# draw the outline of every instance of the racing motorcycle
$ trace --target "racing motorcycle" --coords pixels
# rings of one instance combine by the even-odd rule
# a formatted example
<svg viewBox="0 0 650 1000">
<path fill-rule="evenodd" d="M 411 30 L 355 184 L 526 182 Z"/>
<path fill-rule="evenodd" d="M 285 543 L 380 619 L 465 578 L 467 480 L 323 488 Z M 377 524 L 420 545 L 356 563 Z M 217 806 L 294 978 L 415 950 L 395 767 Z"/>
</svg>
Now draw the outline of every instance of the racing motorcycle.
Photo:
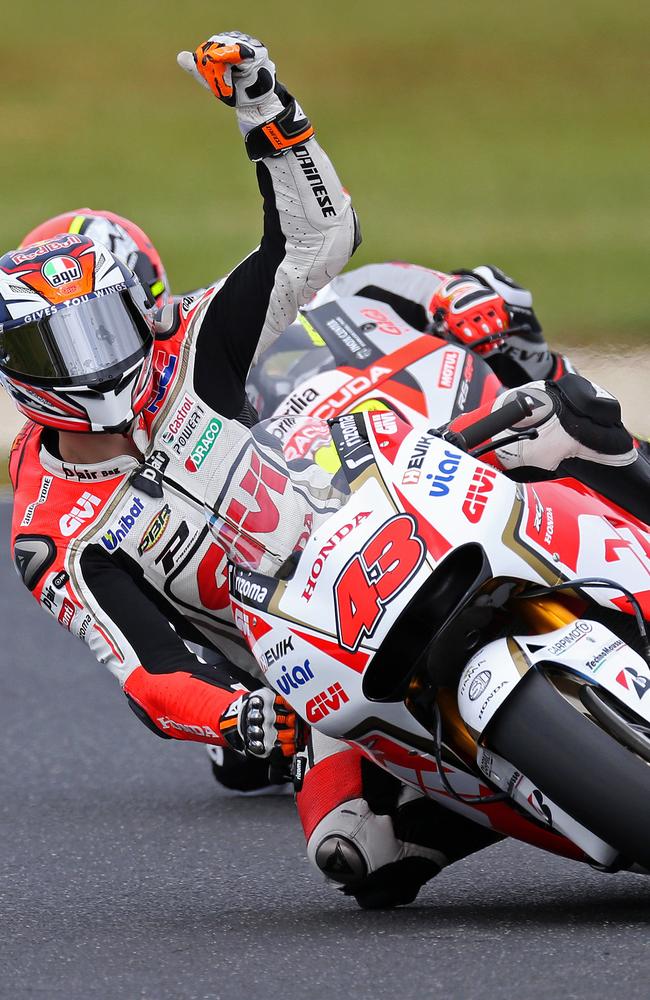
<svg viewBox="0 0 650 1000">
<path fill-rule="evenodd" d="M 301 415 L 326 420 L 350 411 L 391 409 L 411 422 L 425 416 L 437 426 L 494 399 L 504 388 L 481 355 L 441 336 L 423 333 L 408 325 L 389 305 L 359 296 L 341 299 L 301 312 L 299 321 L 288 328 L 261 357 L 249 375 L 246 391 L 262 419 L 278 417 L 274 432 L 281 439 L 292 425 L 292 418 Z M 496 339 L 489 335 L 480 344 Z"/>
<path fill-rule="evenodd" d="M 279 417 L 257 426 L 242 458 L 246 473 L 239 484 L 248 500 L 206 496 L 207 516 L 217 540 L 229 543 L 231 602 L 235 620 L 267 680 L 309 724 L 327 735 L 357 745 L 379 765 L 448 808 L 506 835 L 606 870 L 650 870 L 650 650 L 644 619 L 650 616 L 650 529 L 574 479 L 519 485 L 479 459 L 497 435 L 531 410 L 522 390 L 517 399 L 455 435 L 435 430 L 421 417 L 411 423 L 392 410 L 358 412 L 325 421 L 297 416 L 278 434 Z M 228 512 L 246 509 L 239 522 Z"/>
</svg>

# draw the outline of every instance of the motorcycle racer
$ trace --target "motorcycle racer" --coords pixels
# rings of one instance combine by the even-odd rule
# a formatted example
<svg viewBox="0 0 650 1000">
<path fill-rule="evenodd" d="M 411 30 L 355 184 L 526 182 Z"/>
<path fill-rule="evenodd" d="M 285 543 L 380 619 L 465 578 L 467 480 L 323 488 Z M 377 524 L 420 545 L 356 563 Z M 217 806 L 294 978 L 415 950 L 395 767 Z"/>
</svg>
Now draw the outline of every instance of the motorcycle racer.
<svg viewBox="0 0 650 1000">
<path fill-rule="evenodd" d="M 207 480 L 227 493 L 239 457 L 246 452 L 250 416 L 243 385 L 256 349 L 265 347 L 295 316 L 296 310 L 342 267 L 359 242 L 352 205 L 299 105 L 279 83 L 265 47 L 255 38 L 235 32 L 213 36 L 193 53 L 181 53 L 178 63 L 236 113 L 264 200 L 264 235 L 258 248 L 205 295 L 169 305 L 156 320 L 152 300 L 165 292 L 128 269 L 115 253 L 85 233 L 69 231 L 0 258 L 0 370 L 3 383 L 29 421 L 15 441 L 9 463 L 15 494 L 12 544 L 17 572 L 42 607 L 69 631 L 81 638 L 119 681 L 133 711 L 159 736 L 226 745 L 261 759 L 275 750 L 290 756 L 294 734 L 294 715 L 267 689 L 253 691 L 244 667 L 250 662 L 229 612 L 225 551 L 212 540 L 205 521 L 204 494 Z M 182 639 L 219 649 L 221 660 L 206 664 L 189 651 Z"/>
<path fill-rule="evenodd" d="M 446 272 L 403 262 L 388 262 L 366 265 L 339 275 L 314 297 L 308 308 L 314 308 L 334 299 L 352 295 L 358 295 L 387 302 L 410 326 L 460 343 L 482 355 L 505 387 L 514 387 L 536 379 L 556 379 L 575 369 L 563 355 L 551 351 L 544 338 L 542 328 L 533 308 L 532 294 L 494 265 L 480 265 L 470 270 L 461 268 Z"/>
</svg>

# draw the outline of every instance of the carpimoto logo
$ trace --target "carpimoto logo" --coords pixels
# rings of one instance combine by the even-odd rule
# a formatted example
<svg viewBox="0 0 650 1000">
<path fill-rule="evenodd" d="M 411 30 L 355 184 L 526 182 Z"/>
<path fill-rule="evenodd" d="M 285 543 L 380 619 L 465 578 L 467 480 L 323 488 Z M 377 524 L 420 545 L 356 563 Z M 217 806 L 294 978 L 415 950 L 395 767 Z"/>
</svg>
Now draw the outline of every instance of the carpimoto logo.
<svg viewBox="0 0 650 1000">
<path fill-rule="evenodd" d="M 76 258 L 69 256 L 58 256 L 50 259 L 42 265 L 41 271 L 45 278 L 52 287 L 56 288 L 74 281 L 78 280 L 82 274 L 80 265 Z"/>
<path fill-rule="evenodd" d="M 223 426 L 221 421 L 212 417 L 202 432 L 198 442 L 194 447 L 190 455 L 185 462 L 185 466 L 188 471 L 193 473 L 198 471 L 217 440 Z"/>
</svg>

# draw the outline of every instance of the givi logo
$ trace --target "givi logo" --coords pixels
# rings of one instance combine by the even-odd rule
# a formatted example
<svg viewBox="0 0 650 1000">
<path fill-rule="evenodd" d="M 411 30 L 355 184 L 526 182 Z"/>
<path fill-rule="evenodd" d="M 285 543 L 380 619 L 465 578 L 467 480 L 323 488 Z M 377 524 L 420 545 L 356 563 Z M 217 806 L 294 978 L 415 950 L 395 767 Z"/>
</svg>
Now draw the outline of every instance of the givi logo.
<svg viewBox="0 0 650 1000">
<path fill-rule="evenodd" d="M 335 683 L 326 690 L 320 693 L 306 703 L 306 712 L 307 720 L 311 723 L 316 723 L 328 715 L 332 712 L 338 711 L 342 705 L 349 702 L 349 698 L 347 694 L 339 683 Z"/>
<path fill-rule="evenodd" d="M 482 518 L 489 494 L 493 490 L 496 477 L 496 471 L 488 468 L 478 468 L 474 473 L 471 483 L 462 506 L 463 515 L 473 524 L 478 523 Z"/>
</svg>

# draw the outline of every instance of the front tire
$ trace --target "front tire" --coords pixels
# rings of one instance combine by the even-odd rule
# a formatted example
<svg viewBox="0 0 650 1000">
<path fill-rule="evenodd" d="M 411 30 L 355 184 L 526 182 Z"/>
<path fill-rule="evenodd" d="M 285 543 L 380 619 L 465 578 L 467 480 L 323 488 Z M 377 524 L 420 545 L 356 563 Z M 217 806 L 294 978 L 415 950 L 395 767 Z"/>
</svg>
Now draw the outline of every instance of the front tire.
<svg viewBox="0 0 650 1000">
<path fill-rule="evenodd" d="M 573 707 L 537 669 L 531 669 L 497 713 L 484 734 L 485 744 L 518 769 L 564 811 L 622 854 L 626 861 L 650 868 L 650 767 Z"/>
</svg>

